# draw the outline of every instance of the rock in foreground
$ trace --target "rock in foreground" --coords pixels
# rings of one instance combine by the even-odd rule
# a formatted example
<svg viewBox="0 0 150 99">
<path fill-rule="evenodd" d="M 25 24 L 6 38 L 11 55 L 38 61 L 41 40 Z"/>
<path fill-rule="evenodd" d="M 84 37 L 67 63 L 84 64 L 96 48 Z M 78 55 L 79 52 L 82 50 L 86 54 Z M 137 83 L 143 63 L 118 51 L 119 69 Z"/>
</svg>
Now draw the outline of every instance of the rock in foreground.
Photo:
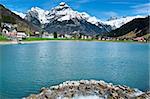
<svg viewBox="0 0 150 99">
<path fill-rule="evenodd" d="M 130 98 L 137 99 L 150 99 L 150 92 L 145 93 L 136 89 L 130 88 L 126 86 L 114 85 L 110 84 L 112 83 L 107 83 L 103 81 L 99 81 L 91 80 L 90 81 L 86 80 L 82 80 L 78 81 L 67 81 L 62 83 L 62 84 L 55 86 L 53 86 L 49 88 L 43 88 L 41 89 L 41 93 L 36 95 L 33 94 L 26 98 L 24 99 L 83 99 L 83 97 L 85 97 L 84 99 L 87 99 L 87 97 L 94 97 L 92 98 L 96 97 L 96 99 L 132 99 Z"/>
</svg>

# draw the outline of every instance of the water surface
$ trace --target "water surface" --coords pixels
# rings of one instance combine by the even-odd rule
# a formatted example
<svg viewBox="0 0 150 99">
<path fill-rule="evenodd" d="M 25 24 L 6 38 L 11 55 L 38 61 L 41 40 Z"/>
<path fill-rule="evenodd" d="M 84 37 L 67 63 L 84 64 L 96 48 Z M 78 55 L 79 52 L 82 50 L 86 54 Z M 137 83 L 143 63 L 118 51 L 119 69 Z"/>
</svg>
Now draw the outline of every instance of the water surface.
<svg viewBox="0 0 150 99">
<path fill-rule="evenodd" d="M 103 80 L 107 82 L 111 82 L 115 84 L 127 85 L 131 87 L 137 88 L 144 91 L 149 89 L 149 56 L 148 58 L 149 52 L 149 44 L 131 43 L 124 43 L 102 42 L 86 42 L 64 41 L 59 42 L 51 42 L 39 43 L 16 45 L 0 45 L 0 86 L 0 96 L 3 98 L 20 98 L 28 95 L 32 93 L 38 93 L 41 87 L 48 87 L 52 85 L 55 85 L 67 80 L 93 79 L 98 80 Z"/>
</svg>

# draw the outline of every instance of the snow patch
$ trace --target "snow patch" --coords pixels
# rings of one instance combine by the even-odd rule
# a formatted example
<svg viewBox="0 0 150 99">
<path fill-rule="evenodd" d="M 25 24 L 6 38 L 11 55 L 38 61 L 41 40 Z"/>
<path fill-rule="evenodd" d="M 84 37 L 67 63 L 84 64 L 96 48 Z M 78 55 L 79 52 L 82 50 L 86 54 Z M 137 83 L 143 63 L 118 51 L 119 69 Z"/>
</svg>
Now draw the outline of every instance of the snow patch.
<svg viewBox="0 0 150 99">
<path fill-rule="evenodd" d="M 27 15 L 21 12 L 15 11 L 11 11 L 18 15 L 22 18 L 23 18 Z"/>
<path fill-rule="evenodd" d="M 48 18 L 46 17 L 49 12 L 50 11 L 46 11 L 38 7 L 32 7 L 31 10 L 27 11 L 29 12 L 32 11 L 32 13 L 36 13 L 37 16 L 39 21 L 43 24 L 50 22 L 46 19 Z"/>
<path fill-rule="evenodd" d="M 107 21 L 103 21 L 104 24 L 111 25 L 113 27 L 115 28 L 113 29 L 118 28 L 127 23 L 131 21 L 136 18 L 145 18 L 145 16 L 138 15 L 136 16 L 130 16 L 117 19 Z"/>
</svg>

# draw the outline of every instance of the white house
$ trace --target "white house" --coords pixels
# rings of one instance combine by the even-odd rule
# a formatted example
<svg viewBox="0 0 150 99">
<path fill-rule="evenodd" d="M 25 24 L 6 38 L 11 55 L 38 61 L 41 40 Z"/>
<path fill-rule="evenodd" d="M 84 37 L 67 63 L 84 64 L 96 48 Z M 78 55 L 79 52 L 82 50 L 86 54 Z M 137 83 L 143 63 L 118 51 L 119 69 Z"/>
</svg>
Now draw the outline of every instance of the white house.
<svg viewBox="0 0 150 99">
<path fill-rule="evenodd" d="M 91 39 L 92 39 L 92 36 L 89 36 L 86 38 Z"/>
<path fill-rule="evenodd" d="M 58 34 L 58 38 L 62 39 L 66 36 L 65 35 L 61 34 Z"/>
<path fill-rule="evenodd" d="M 7 28 L 9 29 L 4 28 L 3 30 L 2 28 L 2 35 L 4 35 L 8 37 L 15 37 L 17 33 L 16 29 L 11 29 Z"/>
<path fill-rule="evenodd" d="M 35 34 L 38 35 L 41 33 L 37 31 L 36 30 Z"/>
<path fill-rule="evenodd" d="M 22 32 L 17 32 L 17 33 L 16 37 L 19 38 L 26 38 L 29 37 L 25 34 L 27 33 Z"/>
<path fill-rule="evenodd" d="M 81 39 L 85 39 L 85 36 L 83 35 L 81 35 Z"/>
<path fill-rule="evenodd" d="M 72 36 L 68 34 L 65 34 L 65 37 L 68 38 L 72 38 Z"/>
<path fill-rule="evenodd" d="M 8 34 L 10 32 L 8 30 L 4 28 L 3 30 L 2 28 L 2 34 Z"/>
<path fill-rule="evenodd" d="M 51 33 L 50 35 L 48 32 L 44 32 L 42 36 L 42 38 L 54 38 L 54 35 Z"/>
</svg>

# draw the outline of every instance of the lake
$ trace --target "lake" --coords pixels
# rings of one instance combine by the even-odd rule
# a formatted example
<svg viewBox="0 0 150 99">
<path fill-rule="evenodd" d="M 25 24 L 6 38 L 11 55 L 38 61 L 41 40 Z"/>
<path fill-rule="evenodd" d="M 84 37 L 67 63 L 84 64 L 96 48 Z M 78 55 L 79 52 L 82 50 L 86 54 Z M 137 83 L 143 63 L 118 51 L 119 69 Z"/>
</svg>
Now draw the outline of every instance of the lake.
<svg viewBox="0 0 150 99">
<path fill-rule="evenodd" d="M 75 80 L 88 79 L 102 80 L 116 84 L 126 85 L 135 88 L 137 88 L 143 91 L 150 89 L 149 86 L 149 44 L 135 43 L 125 43 L 103 42 L 96 42 L 62 41 L 52 41 L 50 42 L 38 43 L 14 45 L 0 45 L 0 96 L 1 98 L 12 99 L 24 97 L 29 95 L 32 93 L 39 93 L 40 87 L 50 87 L 51 85 L 55 85 L 67 80 Z"/>
</svg>

